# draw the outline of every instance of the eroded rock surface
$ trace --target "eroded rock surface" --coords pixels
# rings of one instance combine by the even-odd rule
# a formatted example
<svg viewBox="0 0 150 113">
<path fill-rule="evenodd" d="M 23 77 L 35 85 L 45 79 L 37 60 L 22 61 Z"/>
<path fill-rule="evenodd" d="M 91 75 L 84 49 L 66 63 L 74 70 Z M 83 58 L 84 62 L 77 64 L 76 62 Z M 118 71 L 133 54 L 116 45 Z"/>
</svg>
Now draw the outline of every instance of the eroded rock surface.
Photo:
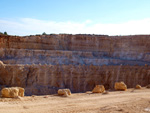
<svg viewBox="0 0 150 113">
<path fill-rule="evenodd" d="M 134 87 L 138 84 L 145 86 L 150 83 L 150 35 L 121 36 L 94 35 L 74 35 L 60 34 L 56 35 L 55 34 L 51 35 L 27 36 L 24 37 L 0 35 L 0 60 L 4 63 L 0 63 L 0 86 L 17 86 L 25 88 L 26 92 L 26 95 L 30 95 L 47 94 L 57 93 L 57 90 L 61 88 L 69 88 L 73 92 L 83 92 L 92 90 L 96 84 L 102 84 L 107 89 L 114 89 L 114 83 L 120 81 L 124 81 L 129 88 Z"/>
</svg>

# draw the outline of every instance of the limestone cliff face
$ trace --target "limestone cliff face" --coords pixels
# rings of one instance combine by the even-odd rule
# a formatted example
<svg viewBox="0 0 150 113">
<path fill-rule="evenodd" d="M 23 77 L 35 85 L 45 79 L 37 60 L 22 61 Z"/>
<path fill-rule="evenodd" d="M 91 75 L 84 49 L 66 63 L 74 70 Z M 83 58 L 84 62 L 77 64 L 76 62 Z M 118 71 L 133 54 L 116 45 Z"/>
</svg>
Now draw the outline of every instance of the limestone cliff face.
<svg viewBox="0 0 150 113">
<path fill-rule="evenodd" d="M 26 90 L 26 94 L 28 95 L 37 94 L 35 95 L 42 94 L 48 94 L 57 93 L 58 88 L 67 88 L 71 89 L 72 92 L 80 92 L 91 91 L 94 87 L 94 86 L 98 84 L 102 84 L 104 85 L 106 89 L 113 89 L 114 87 L 115 82 L 120 81 L 124 81 L 127 85 L 129 88 L 134 87 L 138 84 L 140 84 L 143 86 L 147 85 L 150 81 L 150 66 L 93 66 L 77 65 L 79 66 L 69 65 L 6 65 L 5 68 L 1 67 L 0 74 L 0 84 L 2 85 L 13 86 L 17 86 L 24 87 Z"/>
<path fill-rule="evenodd" d="M 101 52 L 106 51 L 104 52 L 124 51 L 137 52 L 137 50 L 141 52 L 150 52 L 150 50 L 146 47 L 149 47 L 150 36 L 149 35 L 121 36 L 113 36 L 89 35 L 69 35 L 61 34 L 63 35 L 58 34 L 60 35 L 53 35 L 33 36 L 20 37 L 12 36 L 3 36 L 5 35 L 0 36 L 1 48 L 6 48 L 25 49 L 29 49 L 48 50 L 61 50 L 80 51 L 99 51 Z"/>
<path fill-rule="evenodd" d="M 0 60 L 7 64 L 42 64 L 52 64 L 50 65 L 63 64 L 67 65 L 70 64 L 77 65 L 81 64 L 90 65 L 105 65 L 103 64 L 110 65 L 121 65 L 119 64 L 128 65 L 133 65 L 137 64 L 141 65 L 150 64 L 150 37 L 149 35 L 125 36 L 110 36 L 88 35 L 65 35 L 61 34 L 63 35 L 58 35 L 28 36 L 24 37 L 6 36 L 0 36 Z"/>
<path fill-rule="evenodd" d="M 149 68 L 150 60 L 150 35 L 124 36 L 116 36 L 94 35 L 74 35 L 61 34 L 57 35 L 53 35 L 31 36 L 20 37 L 12 36 L 0 36 L 0 60 L 4 62 L 5 66 L 0 64 L 0 85 L 11 86 L 20 86 L 26 88 L 26 95 L 39 94 L 49 94 L 56 93 L 58 88 L 70 88 L 72 92 L 84 92 L 93 89 L 95 85 L 99 84 L 103 84 L 106 89 L 113 89 L 115 82 L 120 81 L 124 81 L 128 87 L 133 87 L 137 84 L 144 86 L 150 83 L 150 66 Z"/>
</svg>

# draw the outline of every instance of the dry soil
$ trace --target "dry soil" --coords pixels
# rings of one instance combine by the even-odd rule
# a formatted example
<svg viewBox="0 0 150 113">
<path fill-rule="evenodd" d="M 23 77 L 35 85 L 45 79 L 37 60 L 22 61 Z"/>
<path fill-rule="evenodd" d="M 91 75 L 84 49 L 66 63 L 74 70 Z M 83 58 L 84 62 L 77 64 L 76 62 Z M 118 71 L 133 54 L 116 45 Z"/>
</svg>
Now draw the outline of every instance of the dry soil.
<svg viewBox="0 0 150 113">
<path fill-rule="evenodd" d="M 20 98 L 10 99 L 12 98 L 0 98 L 0 113 L 146 113 L 150 112 L 150 89 L 143 88 L 139 90 L 129 89 L 126 91 L 111 91 L 107 94 L 92 94 L 90 91 L 85 93 L 75 93 L 68 97 L 61 97 L 56 95 L 52 95 L 36 96 L 35 95 L 31 96 L 27 96 Z"/>
</svg>

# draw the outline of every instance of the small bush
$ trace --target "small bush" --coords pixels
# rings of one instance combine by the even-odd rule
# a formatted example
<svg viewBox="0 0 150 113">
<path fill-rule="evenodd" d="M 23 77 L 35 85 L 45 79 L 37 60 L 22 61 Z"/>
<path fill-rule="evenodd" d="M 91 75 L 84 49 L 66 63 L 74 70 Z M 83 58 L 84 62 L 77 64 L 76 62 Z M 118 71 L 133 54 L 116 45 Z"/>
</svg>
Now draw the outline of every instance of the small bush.
<svg viewBox="0 0 150 113">
<path fill-rule="evenodd" d="M 6 31 L 5 30 L 4 35 L 8 35 Z"/>
<path fill-rule="evenodd" d="M 44 33 L 43 31 L 42 35 L 46 35 L 45 31 Z"/>
</svg>

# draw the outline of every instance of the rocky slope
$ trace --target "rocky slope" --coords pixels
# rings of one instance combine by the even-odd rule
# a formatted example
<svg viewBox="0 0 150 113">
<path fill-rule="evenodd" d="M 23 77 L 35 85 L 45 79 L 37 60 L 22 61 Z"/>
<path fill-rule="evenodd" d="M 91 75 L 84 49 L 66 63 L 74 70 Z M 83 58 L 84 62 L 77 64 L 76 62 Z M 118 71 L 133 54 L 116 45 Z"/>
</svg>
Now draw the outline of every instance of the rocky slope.
<svg viewBox="0 0 150 113">
<path fill-rule="evenodd" d="M 108 89 L 113 89 L 114 83 L 117 81 L 124 81 L 128 87 L 135 87 L 136 84 L 146 85 L 150 83 L 150 66 L 149 68 L 150 60 L 150 35 L 120 36 L 93 35 L 73 35 L 61 34 L 57 35 L 53 34 L 54 35 L 44 35 L 19 37 L 17 36 L 10 36 L 0 35 L 0 60 L 6 65 L 0 65 L 0 85 L 13 86 L 20 86 L 26 88 L 26 95 L 39 94 L 47 94 L 56 93 L 58 88 L 70 88 L 72 92 L 84 92 L 88 90 L 92 90 L 96 84 L 102 84 Z"/>
</svg>

